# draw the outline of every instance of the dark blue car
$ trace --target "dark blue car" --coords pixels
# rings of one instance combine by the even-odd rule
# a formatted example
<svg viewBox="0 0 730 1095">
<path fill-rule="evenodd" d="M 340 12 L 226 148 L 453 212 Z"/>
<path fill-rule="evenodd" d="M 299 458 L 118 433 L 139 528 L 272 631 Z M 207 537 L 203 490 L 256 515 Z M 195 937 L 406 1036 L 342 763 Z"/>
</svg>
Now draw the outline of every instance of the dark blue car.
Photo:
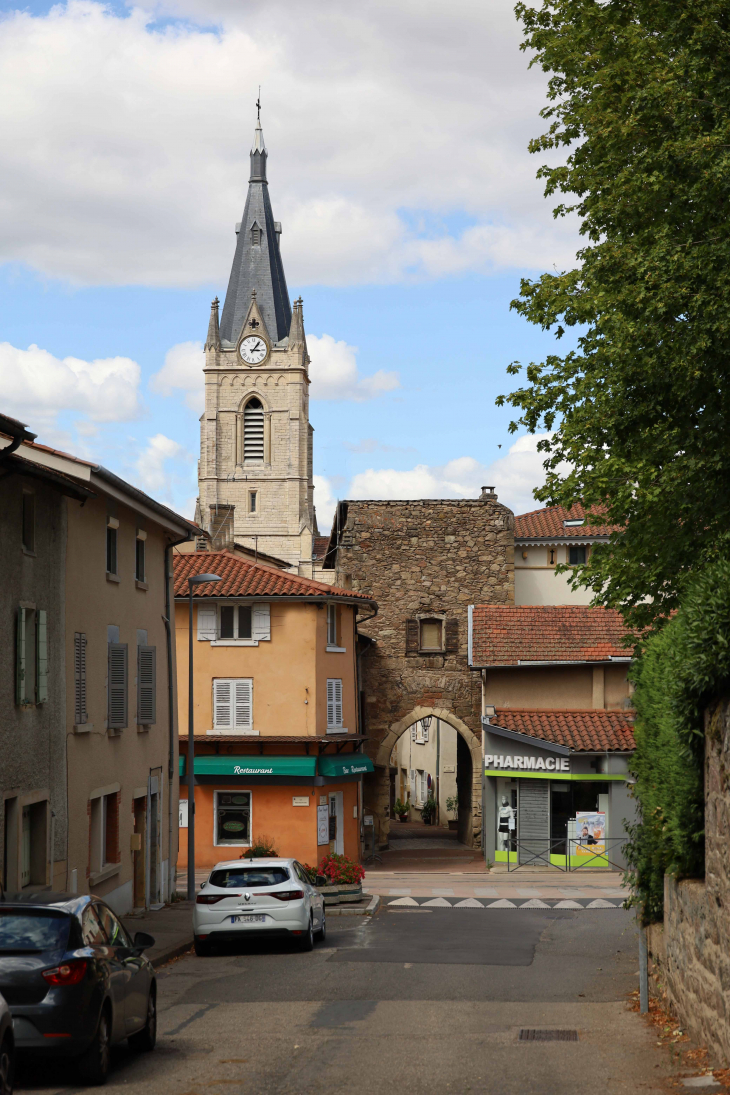
<svg viewBox="0 0 730 1095">
<path fill-rule="evenodd" d="M 110 1046 L 127 1038 L 131 1046 L 141 1050 L 153 1050 L 156 1039 L 156 983 L 153 968 L 142 952 L 155 943 L 147 933 L 137 933 L 133 941 L 113 911 L 96 897 L 42 892 L 0 896 L 0 992 L 11 1010 L 16 1050 L 76 1058 L 81 1077 L 86 1083 L 102 1084 L 108 1075 Z"/>
</svg>

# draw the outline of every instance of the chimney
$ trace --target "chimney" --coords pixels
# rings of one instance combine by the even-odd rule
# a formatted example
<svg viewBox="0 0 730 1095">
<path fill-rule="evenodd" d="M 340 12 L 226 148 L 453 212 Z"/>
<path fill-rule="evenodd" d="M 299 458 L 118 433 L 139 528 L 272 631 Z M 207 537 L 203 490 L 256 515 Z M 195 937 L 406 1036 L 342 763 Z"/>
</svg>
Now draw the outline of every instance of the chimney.
<svg viewBox="0 0 730 1095">
<path fill-rule="evenodd" d="M 482 486 L 482 492 L 479 499 L 481 501 L 496 501 L 498 497 L 494 490 L 494 486 Z"/>
</svg>

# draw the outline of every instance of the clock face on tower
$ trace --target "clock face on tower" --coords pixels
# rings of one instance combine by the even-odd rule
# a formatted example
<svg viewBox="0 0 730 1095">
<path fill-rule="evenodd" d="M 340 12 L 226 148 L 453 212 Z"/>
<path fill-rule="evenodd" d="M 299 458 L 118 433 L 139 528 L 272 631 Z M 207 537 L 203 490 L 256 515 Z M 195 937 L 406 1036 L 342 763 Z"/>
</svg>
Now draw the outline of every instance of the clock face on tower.
<svg viewBox="0 0 730 1095">
<path fill-rule="evenodd" d="M 242 360 L 249 365 L 258 365 L 265 359 L 268 353 L 268 346 L 264 339 L 257 335 L 250 335 L 242 340 L 239 347 L 239 353 Z"/>
</svg>

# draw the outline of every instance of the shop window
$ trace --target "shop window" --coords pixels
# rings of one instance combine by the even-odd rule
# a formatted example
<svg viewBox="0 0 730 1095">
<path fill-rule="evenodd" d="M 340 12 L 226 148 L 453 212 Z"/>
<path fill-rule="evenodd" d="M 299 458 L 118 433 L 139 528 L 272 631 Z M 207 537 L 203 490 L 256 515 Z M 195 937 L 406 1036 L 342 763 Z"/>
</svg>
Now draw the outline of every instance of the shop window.
<svg viewBox="0 0 730 1095">
<path fill-rule="evenodd" d="M 215 792 L 214 820 L 215 846 L 228 845 L 248 846 L 251 842 L 251 792 Z"/>
<path fill-rule="evenodd" d="M 582 565 L 586 563 L 586 545 L 569 545 L 569 565 Z"/>
<path fill-rule="evenodd" d="M 432 619 L 421 619 L 420 624 L 419 643 L 421 651 L 441 651 L 443 648 L 443 620 L 434 618 Z"/>
</svg>

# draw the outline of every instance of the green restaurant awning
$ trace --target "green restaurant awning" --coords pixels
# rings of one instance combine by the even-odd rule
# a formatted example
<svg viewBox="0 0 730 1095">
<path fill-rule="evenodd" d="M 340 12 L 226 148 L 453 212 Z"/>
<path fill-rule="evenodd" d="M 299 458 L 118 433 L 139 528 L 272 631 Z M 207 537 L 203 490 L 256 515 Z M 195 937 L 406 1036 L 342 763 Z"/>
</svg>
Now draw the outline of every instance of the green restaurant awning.
<svg viewBox="0 0 730 1095">
<path fill-rule="evenodd" d="M 283 756 L 279 755 L 257 756 L 203 755 L 195 757 L 194 770 L 196 775 L 210 775 L 223 777 L 232 776 L 284 776 L 313 777 L 316 772 L 316 758 L 307 756 Z"/>
<path fill-rule="evenodd" d="M 179 775 L 181 779 L 185 773 L 185 755 L 179 755 Z"/>
<path fill-rule="evenodd" d="M 330 777 L 344 776 L 368 773 L 375 771 L 372 760 L 364 754 L 346 754 L 334 756 L 326 755 L 320 757 L 318 763 L 320 775 Z"/>
</svg>

